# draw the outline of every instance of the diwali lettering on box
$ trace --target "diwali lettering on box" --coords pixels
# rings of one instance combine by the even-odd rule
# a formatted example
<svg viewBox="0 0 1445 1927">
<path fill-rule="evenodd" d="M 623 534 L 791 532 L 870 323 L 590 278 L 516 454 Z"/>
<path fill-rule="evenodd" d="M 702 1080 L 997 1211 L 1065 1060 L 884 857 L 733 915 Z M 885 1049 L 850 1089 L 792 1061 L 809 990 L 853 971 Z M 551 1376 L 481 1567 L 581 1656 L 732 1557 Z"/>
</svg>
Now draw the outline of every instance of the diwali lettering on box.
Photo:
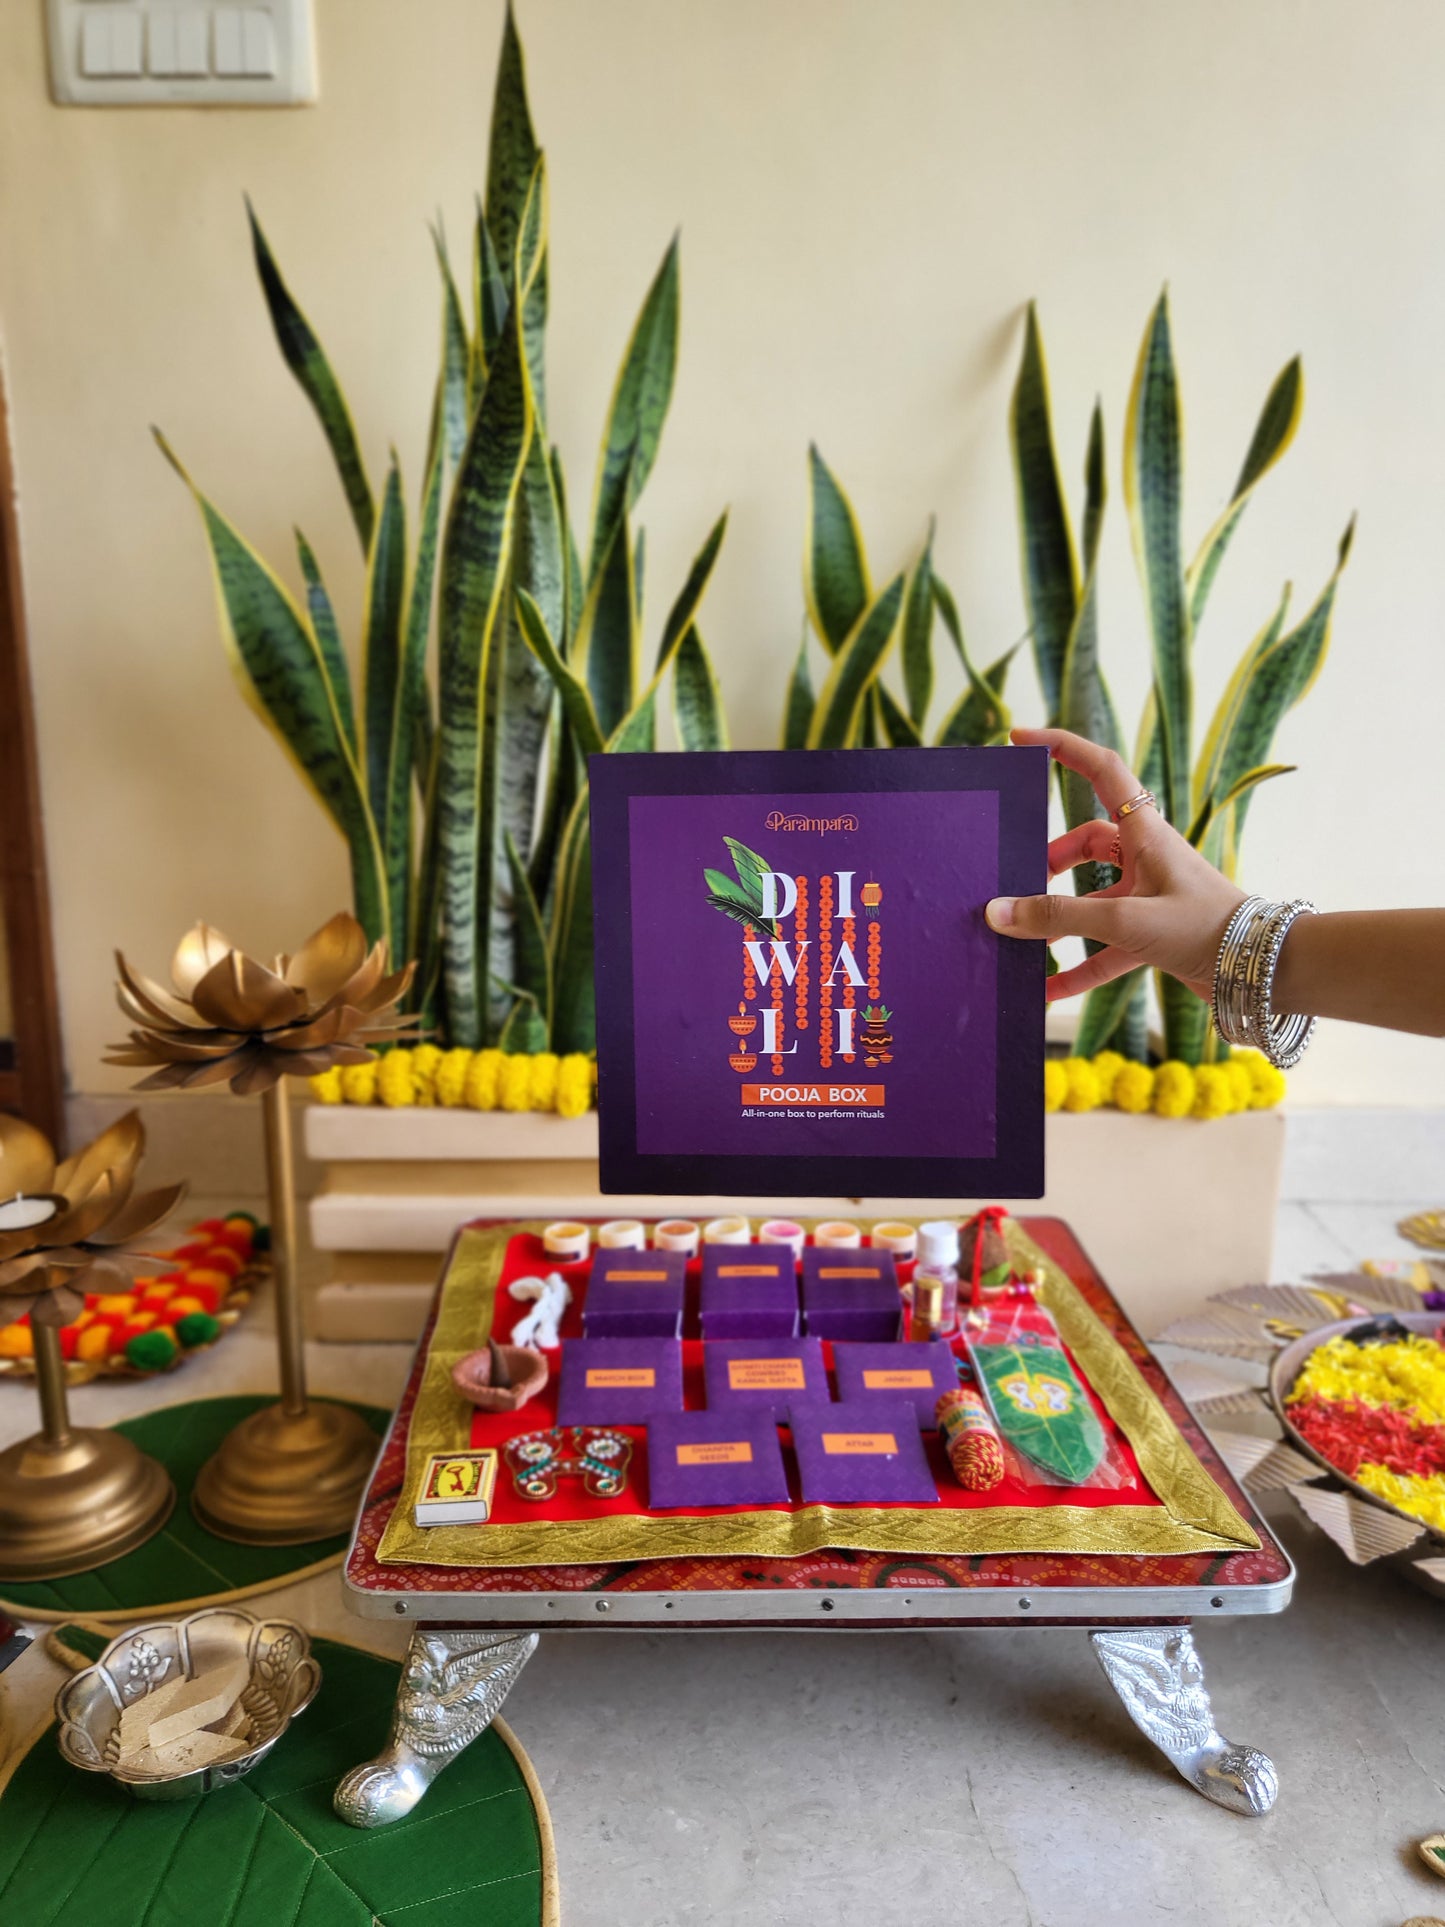
<svg viewBox="0 0 1445 1927">
<path fill-rule="evenodd" d="M 871 876 L 859 886 L 855 869 L 831 869 L 812 875 L 774 870 L 760 855 L 733 837 L 724 837 L 736 878 L 709 866 L 703 871 L 708 903 L 741 929 L 741 997 L 726 1023 L 734 1038 L 727 1059 L 732 1069 L 745 1078 L 765 1060 L 775 1078 L 800 1072 L 803 1060 L 825 1072 L 838 1062 L 875 1069 L 893 1062 L 892 1010 L 881 1001 L 883 971 L 882 884 Z M 773 1095 L 766 1086 L 744 1086 L 742 1103 L 886 1103 L 886 1086 L 824 1087 L 804 1084 Z M 805 819 L 769 819 L 769 828 L 792 827 Z"/>
</svg>

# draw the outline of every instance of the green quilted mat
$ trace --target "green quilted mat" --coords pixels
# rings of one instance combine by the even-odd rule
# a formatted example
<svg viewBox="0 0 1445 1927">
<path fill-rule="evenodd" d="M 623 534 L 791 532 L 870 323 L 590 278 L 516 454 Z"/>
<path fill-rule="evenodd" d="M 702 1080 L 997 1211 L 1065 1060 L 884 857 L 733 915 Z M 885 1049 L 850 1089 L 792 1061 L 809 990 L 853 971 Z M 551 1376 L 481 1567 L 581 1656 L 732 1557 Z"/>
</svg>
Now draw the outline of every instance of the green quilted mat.
<svg viewBox="0 0 1445 1927">
<path fill-rule="evenodd" d="M 245 1395 L 179 1403 L 122 1422 L 115 1428 L 167 1467 L 177 1490 L 177 1505 L 163 1530 L 133 1552 L 92 1571 L 57 1580 L 4 1583 L 0 1611 L 15 1619 L 52 1620 L 77 1614 L 131 1622 L 265 1590 L 340 1560 L 348 1543 L 344 1535 L 290 1547 L 247 1547 L 217 1538 L 194 1519 L 188 1502 L 197 1474 L 227 1433 L 247 1414 L 274 1402 L 274 1395 Z M 391 1416 L 378 1407 L 352 1405 L 379 1435 Z"/>
<path fill-rule="evenodd" d="M 555 1880 L 548 1815 L 524 1757 L 497 1723 L 450 1765 L 408 1818 L 374 1830 L 355 1830 L 333 1814 L 331 1793 L 343 1773 L 384 1744 L 398 1672 L 396 1664 L 345 1645 L 319 1640 L 312 1645 L 324 1673 L 318 1697 L 266 1759 L 241 1781 L 186 1802 L 140 1802 L 103 1776 L 75 1770 L 61 1759 L 51 1726 L 35 1741 L 0 1796 L 0 1920 L 8 1927 L 373 1927 L 555 1927 Z M 66 1643 L 96 1653 L 105 1641 L 66 1627 Z"/>
</svg>

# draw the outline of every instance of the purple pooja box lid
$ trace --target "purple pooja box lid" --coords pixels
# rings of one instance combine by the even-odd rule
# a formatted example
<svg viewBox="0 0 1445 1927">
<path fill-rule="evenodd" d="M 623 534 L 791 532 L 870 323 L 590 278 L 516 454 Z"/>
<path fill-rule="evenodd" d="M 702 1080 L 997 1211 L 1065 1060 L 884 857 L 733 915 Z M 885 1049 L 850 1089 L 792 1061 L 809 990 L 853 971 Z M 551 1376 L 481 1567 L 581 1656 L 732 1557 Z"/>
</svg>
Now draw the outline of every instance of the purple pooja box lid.
<svg viewBox="0 0 1445 1927">
<path fill-rule="evenodd" d="M 767 1505 L 787 1503 L 789 1492 L 776 1426 L 768 1410 L 736 1407 L 729 1410 L 661 1414 L 648 1421 L 649 1507 L 653 1510 L 715 1506 Z"/>
<path fill-rule="evenodd" d="M 921 1431 L 936 1428 L 936 1399 L 958 1385 L 954 1356 L 947 1343 L 839 1343 L 834 1346 L 833 1363 L 839 1401 L 845 1403 L 904 1399 L 915 1407 Z"/>
<path fill-rule="evenodd" d="M 656 1413 L 680 1411 L 683 1407 L 681 1345 L 675 1338 L 601 1338 L 568 1339 L 564 1342 L 558 1403 L 559 1425 L 641 1425 Z"/>
<path fill-rule="evenodd" d="M 707 1339 L 791 1337 L 799 1328 L 797 1269 L 792 1249 L 783 1245 L 709 1246 L 703 1251 L 700 1314 L 701 1334 Z"/>
<path fill-rule="evenodd" d="M 675 1339 L 681 1337 L 685 1284 L 686 1260 L 684 1253 L 658 1250 L 603 1250 L 595 1252 L 583 1308 L 583 1328 L 589 1338 L 657 1337 Z"/>
<path fill-rule="evenodd" d="M 803 1251 L 802 1298 L 807 1333 L 836 1340 L 887 1342 L 899 1336 L 902 1308 L 892 1253 L 875 1249 L 834 1250 L 808 1246 Z"/>
<path fill-rule="evenodd" d="M 881 1397 L 821 1407 L 798 1407 L 794 1414 L 792 1432 L 804 1504 L 937 1504 L 939 1494 L 924 1450 L 914 1408 L 907 1400 Z"/>
<path fill-rule="evenodd" d="M 830 1393 L 820 1340 L 813 1338 L 711 1340 L 702 1347 L 708 1411 L 754 1407 L 769 1414 L 773 1423 L 790 1423 L 790 1412 L 801 1404 L 828 1404 Z"/>
</svg>

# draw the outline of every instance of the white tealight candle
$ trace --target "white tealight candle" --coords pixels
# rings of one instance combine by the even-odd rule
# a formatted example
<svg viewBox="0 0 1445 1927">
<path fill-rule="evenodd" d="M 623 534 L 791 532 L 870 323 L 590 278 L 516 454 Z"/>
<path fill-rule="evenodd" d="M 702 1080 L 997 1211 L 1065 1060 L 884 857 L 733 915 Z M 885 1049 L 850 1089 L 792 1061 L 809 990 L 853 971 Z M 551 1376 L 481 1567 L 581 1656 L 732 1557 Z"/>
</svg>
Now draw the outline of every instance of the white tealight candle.
<svg viewBox="0 0 1445 1927">
<path fill-rule="evenodd" d="M 28 1196 L 18 1193 L 13 1199 L 0 1204 L 0 1231 L 14 1231 L 28 1229 L 48 1222 L 55 1217 L 65 1201 L 59 1197 L 47 1195 Z"/>
<path fill-rule="evenodd" d="M 646 1232 L 642 1221 L 634 1219 L 623 1219 L 605 1222 L 599 1227 L 597 1236 L 599 1247 L 606 1249 L 644 1249 L 646 1244 Z"/>
<path fill-rule="evenodd" d="M 759 1232 L 759 1242 L 765 1245 L 785 1245 L 791 1250 L 795 1262 L 799 1259 L 806 1240 L 806 1232 L 803 1226 L 793 1221 L 783 1220 L 771 1220 L 762 1225 Z"/>
<path fill-rule="evenodd" d="M 703 1229 L 703 1239 L 705 1243 L 726 1245 L 745 1244 L 751 1242 L 751 1229 L 749 1220 L 745 1217 L 735 1216 L 718 1218 L 708 1222 Z"/>
<path fill-rule="evenodd" d="M 690 1257 L 695 1256 L 699 1247 L 700 1229 L 695 1221 L 674 1219 L 659 1221 L 654 1228 L 654 1243 L 659 1250 L 680 1251 Z"/>
<path fill-rule="evenodd" d="M 590 1239 L 587 1224 L 575 1221 L 559 1221 L 546 1227 L 543 1237 L 546 1254 L 565 1263 L 579 1262 L 587 1256 Z"/>
<path fill-rule="evenodd" d="M 890 1251 L 898 1260 L 909 1260 L 915 1256 L 917 1245 L 917 1234 L 913 1226 L 897 1221 L 885 1221 L 872 1225 L 870 1235 L 870 1242 L 873 1248 Z"/>
</svg>

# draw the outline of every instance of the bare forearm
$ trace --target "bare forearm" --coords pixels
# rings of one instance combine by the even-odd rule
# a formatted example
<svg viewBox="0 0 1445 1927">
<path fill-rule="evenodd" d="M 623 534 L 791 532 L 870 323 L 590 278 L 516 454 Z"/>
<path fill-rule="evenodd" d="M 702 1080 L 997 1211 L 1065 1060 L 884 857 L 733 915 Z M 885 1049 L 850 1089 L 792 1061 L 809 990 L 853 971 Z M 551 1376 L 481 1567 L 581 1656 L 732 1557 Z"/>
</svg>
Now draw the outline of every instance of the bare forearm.
<svg viewBox="0 0 1445 1927">
<path fill-rule="evenodd" d="M 1312 1013 L 1325 1017 L 1434 1036 L 1445 1036 L 1445 908 L 1307 915 L 1296 919 L 1285 941 L 1275 973 L 1272 1002 L 1276 1011 Z"/>
</svg>

